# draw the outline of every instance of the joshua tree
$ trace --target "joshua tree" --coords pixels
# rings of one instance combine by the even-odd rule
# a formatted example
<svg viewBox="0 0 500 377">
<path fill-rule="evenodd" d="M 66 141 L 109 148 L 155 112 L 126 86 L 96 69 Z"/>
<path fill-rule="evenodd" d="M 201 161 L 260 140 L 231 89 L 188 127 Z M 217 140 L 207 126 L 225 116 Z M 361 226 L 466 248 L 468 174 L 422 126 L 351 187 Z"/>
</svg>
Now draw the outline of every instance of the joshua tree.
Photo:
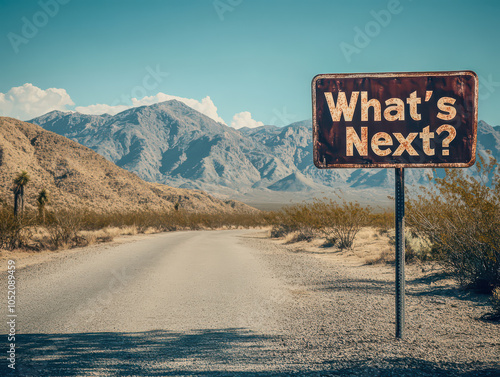
<svg viewBox="0 0 500 377">
<path fill-rule="evenodd" d="M 30 178 L 27 172 L 23 170 L 17 176 L 14 180 L 14 215 L 17 216 L 19 211 L 19 209 L 22 214 L 24 210 L 24 188 L 30 180 Z"/>
<path fill-rule="evenodd" d="M 39 214 L 40 219 L 41 219 L 43 224 L 45 224 L 45 207 L 49 202 L 50 201 L 48 192 L 44 187 L 40 192 L 37 198 L 37 202 Z"/>
</svg>

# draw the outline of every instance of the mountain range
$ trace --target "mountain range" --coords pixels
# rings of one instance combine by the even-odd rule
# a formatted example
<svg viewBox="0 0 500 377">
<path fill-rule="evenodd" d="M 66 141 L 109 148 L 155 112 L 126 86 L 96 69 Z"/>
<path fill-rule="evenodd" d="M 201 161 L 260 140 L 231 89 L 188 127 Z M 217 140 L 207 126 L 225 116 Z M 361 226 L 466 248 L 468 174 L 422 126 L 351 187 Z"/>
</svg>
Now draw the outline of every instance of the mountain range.
<svg viewBox="0 0 500 377">
<path fill-rule="evenodd" d="M 144 180 L 162 183 L 181 188 L 201 189 L 221 197 L 231 197 L 253 204 L 260 202 L 283 202 L 320 196 L 339 189 L 345 192 L 362 192 L 361 196 L 369 201 L 373 198 L 383 198 L 392 193 L 394 175 L 391 169 L 338 169 L 320 170 L 313 165 L 312 152 L 312 130 L 311 121 L 302 121 L 283 127 L 268 125 L 255 128 L 235 129 L 219 123 L 176 100 L 133 108 L 114 115 L 87 115 L 74 112 L 53 111 L 30 121 L 44 128 L 73 140 L 90 148 L 115 164 L 136 174 Z M 487 149 L 492 151 L 493 156 L 500 160 L 500 127 L 493 127 L 482 121 L 478 125 L 478 153 L 485 155 Z M 428 182 L 427 176 L 432 173 L 432 169 L 406 169 L 406 185 L 415 186 Z"/>
</svg>

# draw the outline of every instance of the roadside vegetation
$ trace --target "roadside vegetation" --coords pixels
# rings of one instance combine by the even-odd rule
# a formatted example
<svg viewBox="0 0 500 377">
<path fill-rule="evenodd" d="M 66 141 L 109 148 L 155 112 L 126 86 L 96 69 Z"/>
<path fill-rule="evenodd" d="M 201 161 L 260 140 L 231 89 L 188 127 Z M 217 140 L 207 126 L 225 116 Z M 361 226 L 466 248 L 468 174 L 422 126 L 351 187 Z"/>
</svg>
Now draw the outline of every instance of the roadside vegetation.
<svg viewBox="0 0 500 377">
<path fill-rule="evenodd" d="M 181 230 L 222 229 L 245 228 L 256 227 L 265 225 L 261 214 L 213 213 L 196 213 L 179 210 L 152 211 L 119 213 L 100 213 L 89 211 L 51 211 L 46 208 L 39 206 L 37 211 L 26 211 L 22 214 L 14 215 L 12 207 L 4 204 L 0 210 L 0 249 L 12 250 L 21 249 L 37 251 L 46 249 L 53 250 L 89 245 L 94 243 L 112 241 L 114 237 L 121 235 L 145 234 Z"/>
<path fill-rule="evenodd" d="M 45 189 L 39 192 L 32 210 L 25 210 L 24 193 L 29 187 L 30 176 L 24 170 L 15 178 L 13 188 L 15 201 L 11 204 L 0 200 L 0 249 L 54 250 L 110 241 L 116 236 L 182 230 L 252 228 L 268 227 L 270 237 L 282 239 L 285 243 L 309 242 L 321 240 L 321 247 L 336 251 L 350 250 L 355 246 L 357 237 L 368 241 L 385 237 L 389 246 L 394 244 L 394 212 L 381 212 L 354 202 L 326 199 L 287 206 L 277 211 L 249 213 L 200 213 L 184 211 L 177 202 L 172 210 L 119 213 L 100 213 L 89 211 L 56 211 L 50 209 L 53 199 Z M 429 188 L 422 188 L 419 195 L 409 197 L 406 207 L 406 263 L 431 261 L 441 265 L 466 289 L 491 294 L 494 311 L 490 319 L 500 319 L 500 176 L 497 161 L 490 157 L 486 160 L 480 157 L 474 168 L 477 172 L 478 180 L 466 174 L 467 170 L 455 169 L 446 169 L 444 178 L 434 178 L 434 185 Z M 380 250 L 377 256 L 365 260 L 366 264 L 392 263 L 394 259 L 393 246 Z"/>
<path fill-rule="evenodd" d="M 307 203 L 292 205 L 284 208 L 280 211 L 270 212 L 266 217 L 266 222 L 271 225 L 270 236 L 274 238 L 283 237 L 287 237 L 289 242 L 306 241 L 311 240 L 316 237 L 324 238 L 325 241 L 324 246 L 334 247 L 335 246 L 339 249 L 348 249 L 352 247 L 355 238 L 362 227 L 370 225 L 372 221 L 376 221 L 378 225 L 385 228 L 385 224 L 383 224 L 383 215 L 373 215 L 370 207 L 363 207 L 357 203 L 343 201 L 339 203 L 331 199 L 325 199 L 321 200 L 316 200 L 312 203 Z"/>
<path fill-rule="evenodd" d="M 429 246 L 426 258 L 437 260 L 458 280 L 462 287 L 483 293 L 491 294 L 494 313 L 489 317 L 500 321 L 500 174 L 498 162 L 491 155 L 486 159 L 480 156 L 474 167 L 477 172 L 477 179 L 466 174 L 466 171 L 459 169 L 446 169 L 446 175 L 442 178 L 434 178 L 434 188 L 423 188 L 423 193 L 409 202 L 407 221 L 413 236 L 425 240 Z"/>
<path fill-rule="evenodd" d="M 490 294 L 494 312 L 487 317 L 500 321 L 500 173 L 497 161 L 489 155 L 486 159 L 480 156 L 472 169 L 476 169 L 478 179 L 474 178 L 462 169 L 445 169 L 444 178 L 433 178 L 433 185 L 428 188 L 422 187 L 419 195 L 410 196 L 406 204 L 405 256 L 406 263 L 417 262 L 434 262 L 442 266 L 462 287 L 476 292 Z M 369 207 L 361 207 L 358 203 L 345 202 L 337 203 L 329 199 L 308 204 L 293 205 L 268 215 L 267 221 L 271 226 L 270 237 L 282 238 L 289 243 L 304 241 L 310 241 L 317 237 L 325 240 L 323 246 L 335 247 L 339 251 L 352 248 L 356 237 L 363 228 L 370 227 L 377 230 L 378 234 L 387 236 L 389 244 L 394 245 L 394 214 L 390 212 L 376 213 Z M 382 263 L 391 263 L 394 259 L 394 250 L 380 250 L 379 256 L 365 261 L 369 264 Z"/>
</svg>

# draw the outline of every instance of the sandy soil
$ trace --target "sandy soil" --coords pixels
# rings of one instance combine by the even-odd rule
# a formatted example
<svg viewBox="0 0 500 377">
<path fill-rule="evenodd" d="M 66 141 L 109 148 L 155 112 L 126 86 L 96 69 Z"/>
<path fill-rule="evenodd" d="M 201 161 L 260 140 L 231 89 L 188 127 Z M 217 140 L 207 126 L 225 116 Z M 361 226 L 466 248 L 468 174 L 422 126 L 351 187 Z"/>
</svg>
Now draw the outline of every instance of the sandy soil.
<svg viewBox="0 0 500 377">
<path fill-rule="evenodd" d="M 389 264 L 366 265 L 365 259 L 375 257 L 387 248 L 387 239 L 368 230 L 361 232 L 352 251 L 340 251 L 321 247 L 321 241 L 304 242 L 286 245 L 284 240 L 269 240 L 265 231 L 235 230 L 231 231 L 190 231 L 125 237 L 110 243 L 55 253 L 21 256 L 16 274 L 19 284 L 18 309 L 20 368 L 30 375 L 68 376 L 72 375 L 273 376 L 499 376 L 500 332 L 499 324 L 479 320 L 489 309 L 487 297 L 464 292 L 434 264 L 416 264 L 407 266 L 406 315 L 405 339 L 397 340 L 394 336 L 394 268 Z"/>
</svg>

